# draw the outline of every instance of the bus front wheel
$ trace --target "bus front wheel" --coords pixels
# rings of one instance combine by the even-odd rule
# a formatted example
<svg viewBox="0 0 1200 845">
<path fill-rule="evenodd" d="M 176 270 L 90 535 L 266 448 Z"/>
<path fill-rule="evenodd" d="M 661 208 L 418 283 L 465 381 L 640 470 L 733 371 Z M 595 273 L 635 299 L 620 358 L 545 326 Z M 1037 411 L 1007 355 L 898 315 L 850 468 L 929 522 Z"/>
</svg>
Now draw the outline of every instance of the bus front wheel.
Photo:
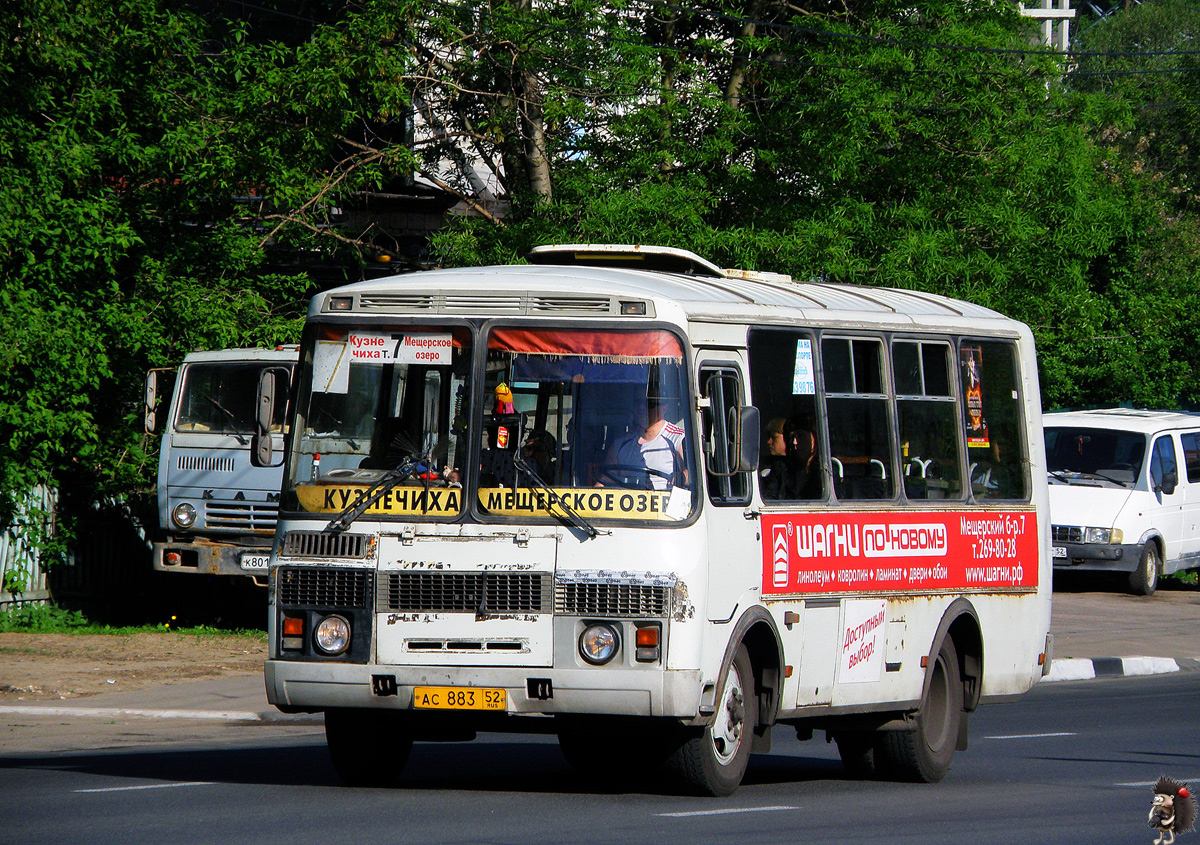
<svg viewBox="0 0 1200 845">
<path fill-rule="evenodd" d="M 758 717 L 758 702 L 751 662 L 745 646 L 740 645 L 727 671 L 716 704 L 716 713 L 711 723 L 699 732 L 688 735 L 671 756 L 669 765 L 685 784 L 697 793 L 714 796 L 726 796 L 732 794 L 741 782 L 748 764 Z"/>
<path fill-rule="evenodd" d="M 357 786 L 390 786 L 397 782 L 406 763 L 413 744 L 412 732 L 403 714 L 387 711 L 364 709 L 333 709 L 325 711 L 325 730 L 328 749 L 335 771 L 346 783 Z"/>
<path fill-rule="evenodd" d="M 875 750 L 877 766 L 887 775 L 899 780 L 932 783 L 940 781 L 948 771 L 958 742 L 960 721 L 963 717 L 963 689 L 956 650 L 952 640 L 946 637 L 939 651 L 930 675 L 930 681 L 913 729 L 881 732 L 880 740 Z"/>
</svg>

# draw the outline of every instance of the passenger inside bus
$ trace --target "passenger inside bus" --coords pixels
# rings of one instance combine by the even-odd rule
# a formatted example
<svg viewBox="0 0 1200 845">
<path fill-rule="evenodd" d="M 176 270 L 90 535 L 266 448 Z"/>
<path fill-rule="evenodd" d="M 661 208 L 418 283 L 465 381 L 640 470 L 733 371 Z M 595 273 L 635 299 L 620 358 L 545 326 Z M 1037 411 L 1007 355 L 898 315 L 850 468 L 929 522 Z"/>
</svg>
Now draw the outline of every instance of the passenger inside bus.
<svg viewBox="0 0 1200 845">
<path fill-rule="evenodd" d="M 801 416 L 788 421 L 781 417 L 772 420 L 767 427 L 767 447 L 769 455 L 760 474 L 761 491 L 764 499 L 781 500 L 810 500 L 823 498 L 823 487 L 817 454 L 816 441 L 811 422 Z"/>
</svg>

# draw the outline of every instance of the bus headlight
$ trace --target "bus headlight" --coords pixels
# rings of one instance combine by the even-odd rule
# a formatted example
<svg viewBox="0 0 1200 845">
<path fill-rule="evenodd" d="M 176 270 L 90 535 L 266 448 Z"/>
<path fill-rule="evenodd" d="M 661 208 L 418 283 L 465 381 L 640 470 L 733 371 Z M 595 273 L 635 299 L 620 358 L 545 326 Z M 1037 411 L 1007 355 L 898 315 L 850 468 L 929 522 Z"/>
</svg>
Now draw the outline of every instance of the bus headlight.
<svg viewBox="0 0 1200 845">
<path fill-rule="evenodd" d="M 582 658 L 587 662 L 594 665 L 602 665 L 610 661 L 617 652 L 619 641 L 617 631 L 609 624 L 593 624 L 584 629 L 579 639 L 579 652 Z"/>
<path fill-rule="evenodd" d="M 172 519 L 175 524 L 182 528 L 189 528 L 195 523 L 197 515 L 197 510 L 192 504 L 185 502 L 176 506 L 172 512 Z"/>
<path fill-rule="evenodd" d="M 313 637 L 314 643 L 321 652 L 331 655 L 341 654 L 347 650 L 350 644 L 351 631 L 349 622 L 343 617 L 336 615 L 332 615 L 324 618 L 319 622 L 314 630 Z"/>
</svg>

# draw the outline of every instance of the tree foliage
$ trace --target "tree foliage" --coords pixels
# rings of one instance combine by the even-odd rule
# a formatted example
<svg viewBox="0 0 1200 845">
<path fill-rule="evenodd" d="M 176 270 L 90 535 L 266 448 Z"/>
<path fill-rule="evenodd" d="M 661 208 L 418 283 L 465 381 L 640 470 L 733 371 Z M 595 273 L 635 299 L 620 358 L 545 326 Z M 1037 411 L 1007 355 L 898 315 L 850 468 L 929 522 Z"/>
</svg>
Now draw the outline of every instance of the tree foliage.
<svg viewBox="0 0 1200 845">
<path fill-rule="evenodd" d="M 1178 50 L 1195 39 L 1192 22 L 1174 23 L 1153 0 L 1086 30 L 1083 54 L 1071 59 L 1037 47 L 1034 26 L 1001 0 L 785 2 L 781 0 L 725 0 L 701 5 L 665 0 L 362 0 L 241 5 L 197 0 L 13 0 L 0 9 L 0 302 L 0 490 L 44 479 L 102 493 L 149 486 L 151 446 L 138 432 L 140 385 L 146 367 L 174 365 L 190 349 L 294 340 L 306 297 L 316 286 L 361 276 L 364 260 L 395 247 L 369 216 L 373 198 L 435 184 L 467 209 L 433 237 L 441 261 L 454 265 L 515 261 L 538 243 L 593 241 L 655 243 L 691 249 L 719 263 L 845 283 L 919 289 L 970 299 L 1031 323 L 1039 341 L 1044 398 L 1048 407 L 1123 402 L 1161 407 L 1197 401 L 1197 253 L 1194 57 Z M 1170 52 L 1171 74 L 1114 74 L 1144 68 L 1147 51 Z"/>
</svg>

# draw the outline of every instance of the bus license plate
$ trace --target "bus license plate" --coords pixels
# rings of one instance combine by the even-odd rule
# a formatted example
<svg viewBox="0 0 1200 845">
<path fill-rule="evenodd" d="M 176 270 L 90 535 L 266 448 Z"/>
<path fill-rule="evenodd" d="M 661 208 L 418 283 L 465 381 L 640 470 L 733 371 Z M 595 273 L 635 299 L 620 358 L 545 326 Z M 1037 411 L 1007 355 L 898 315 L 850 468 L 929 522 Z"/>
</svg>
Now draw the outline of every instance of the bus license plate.
<svg viewBox="0 0 1200 845">
<path fill-rule="evenodd" d="M 420 686 L 413 689 L 413 707 L 419 709 L 475 710 L 502 711 L 506 710 L 506 693 L 504 689 L 460 687 L 434 687 Z"/>
<path fill-rule="evenodd" d="M 1067 553 L 1066 548 L 1061 546 L 1052 546 L 1052 557 L 1056 559 L 1061 558 L 1067 558 Z"/>
<path fill-rule="evenodd" d="M 267 571 L 269 566 L 269 554 L 260 554 L 242 553 L 240 560 L 240 566 L 242 570 L 251 571 Z"/>
</svg>

